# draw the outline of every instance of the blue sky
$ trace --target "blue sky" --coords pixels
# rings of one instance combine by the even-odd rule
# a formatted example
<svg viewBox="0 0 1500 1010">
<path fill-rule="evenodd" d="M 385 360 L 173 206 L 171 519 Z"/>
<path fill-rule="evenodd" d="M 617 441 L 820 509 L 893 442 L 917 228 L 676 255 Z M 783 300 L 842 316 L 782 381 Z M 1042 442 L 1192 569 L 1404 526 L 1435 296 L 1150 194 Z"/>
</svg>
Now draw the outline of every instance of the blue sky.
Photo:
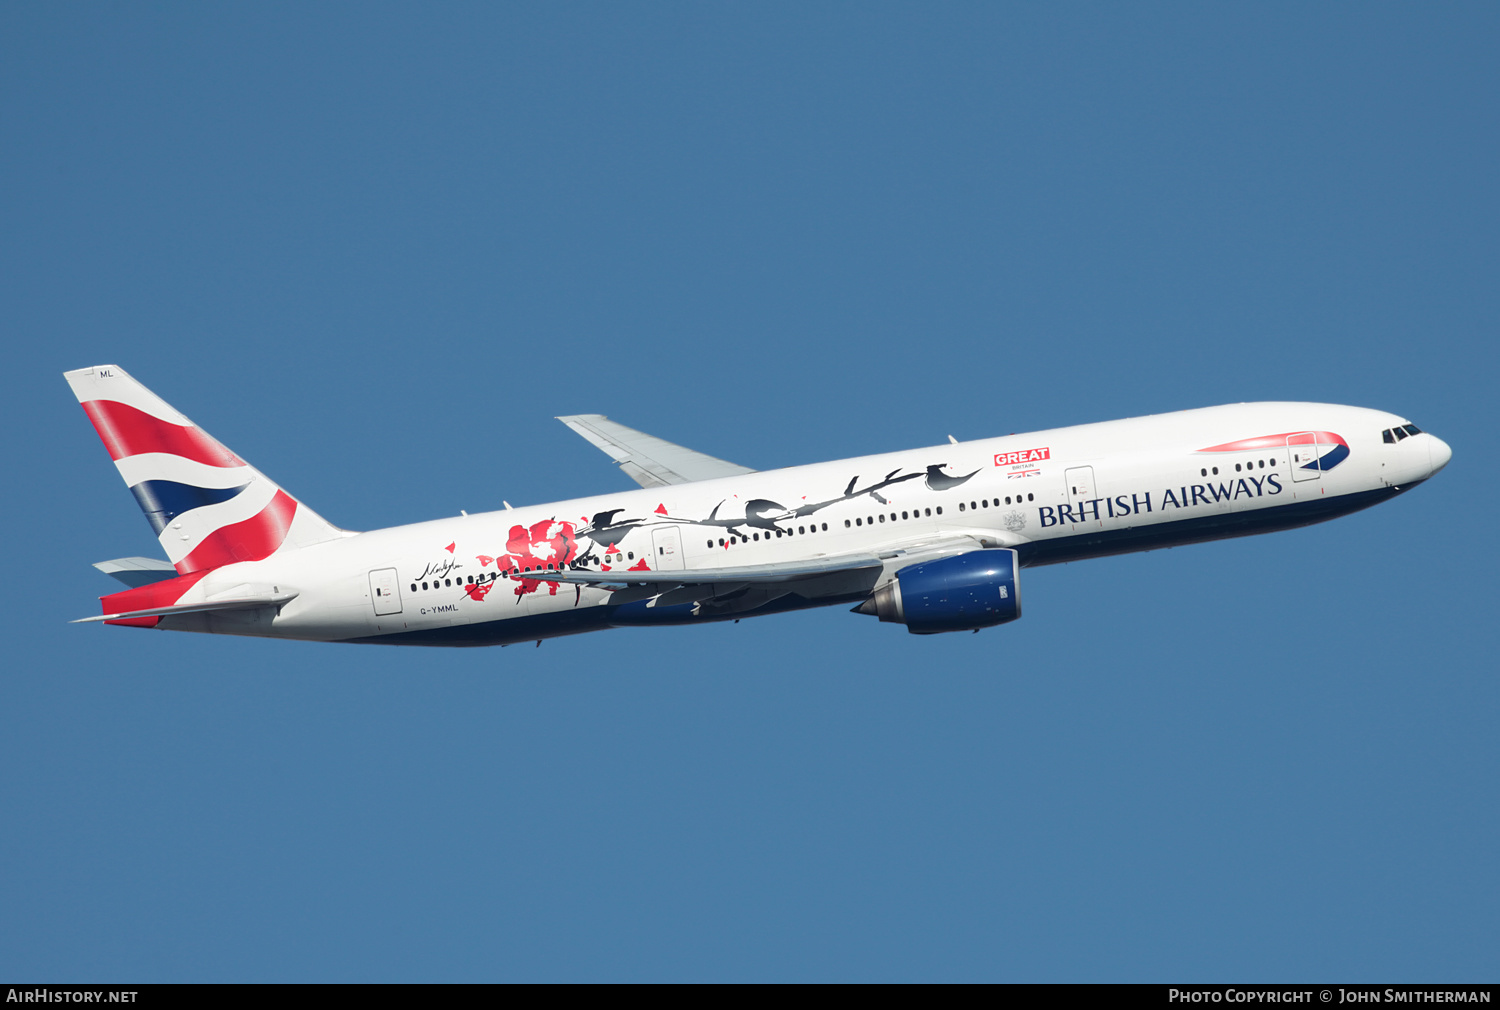
<svg viewBox="0 0 1500 1010">
<path fill-rule="evenodd" d="M 1495 580 L 1499 15 L 1493 5 L 333 5 L 9 5 L 0 10 L 0 215 L 9 554 L 0 703 L 0 976 L 39 980 L 1485 980 L 1500 971 Z M 837 608 L 699 629 L 617 631 L 504 650 L 379 650 L 68 626 L 116 586 L 88 565 L 156 546 L 59 373 L 117 362 L 333 522 L 357 530 L 632 486 L 553 415 L 593 411 L 757 469 L 1224 402 L 1298 398 L 1392 409 L 1445 438 L 1456 455 L 1439 479 L 1379 508 L 1306 530 L 1025 572 L 1025 619 L 980 635 L 918 637 Z"/>
</svg>

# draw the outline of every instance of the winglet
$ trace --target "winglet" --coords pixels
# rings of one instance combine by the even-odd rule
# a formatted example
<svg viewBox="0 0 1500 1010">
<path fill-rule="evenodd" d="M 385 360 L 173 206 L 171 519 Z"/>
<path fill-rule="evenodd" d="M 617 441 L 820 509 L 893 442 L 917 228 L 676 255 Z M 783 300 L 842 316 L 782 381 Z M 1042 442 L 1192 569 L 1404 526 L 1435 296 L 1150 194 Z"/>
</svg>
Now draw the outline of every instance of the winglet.
<svg viewBox="0 0 1500 1010">
<path fill-rule="evenodd" d="M 752 473 L 756 471 L 664 440 L 610 420 L 605 415 L 585 414 L 557 417 L 566 425 L 615 460 L 624 472 L 643 487 L 665 486 Z"/>
</svg>

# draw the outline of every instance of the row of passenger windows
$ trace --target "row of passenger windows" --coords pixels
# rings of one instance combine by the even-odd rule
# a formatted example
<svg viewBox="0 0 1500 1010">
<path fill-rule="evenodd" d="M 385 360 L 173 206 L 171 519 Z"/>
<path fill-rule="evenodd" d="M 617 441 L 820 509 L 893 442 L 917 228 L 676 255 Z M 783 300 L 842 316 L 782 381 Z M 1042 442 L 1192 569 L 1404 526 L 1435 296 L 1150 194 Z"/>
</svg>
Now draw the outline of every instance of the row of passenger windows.
<svg viewBox="0 0 1500 1010">
<path fill-rule="evenodd" d="M 883 523 L 887 521 L 887 517 L 884 513 L 876 517 L 872 516 L 861 518 L 857 517 L 851 521 L 847 519 L 844 521 L 846 529 L 853 526 L 874 525 L 877 521 Z M 899 514 L 899 520 L 923 518 L 923 510 L 912 510 L 908 512 L 904 511 Z M 891 522 L 899 521 L 897 512 L 891 512 L 889 518 Z M 934 510 L 929 508 L 925 510 L 925 515 L 929 517 L 934 514 Z M 942 515 L 943 509 L 939 506 L 935 511 L 938 516 Z"/>
<path fill-rule="evenodd" d="M 1235 472 L 1242 472 L 1246 470 L 1264 469 L 1268 466 L 1276 467 L 1276 460 L 1274 457 L 1267 460 L 1250 461 L 1243 464 L 1236 463 L 1234 467 Z M 1218 467 L 1200 468 L 1201 476 L 1219 475 L 1220 471 Z"/>
<path fill-rule="evenodd" d="M 1386 430 L 1382 432 L 1383 443 L 1393 444 L 1410 436 L 1421 434 L 1421 429 L 1411 423 Z"/>
<path fill-rule="evenodd" d="M 990 499 L 983 499 L 979 502 L 970 501 L 967 505 L 968 510 L 976 510 L 982 507 L 989 508 L 992 504 Z M 1003 499 L 1006 506 L 1012 504 L 1012 496 L 1007 496 Z M 1034 501 L 1034 494 L 1028 494 L 1024 496 L 1024 501 Z M 998 508 L 1001 504 L 1001 498 L 993 499 L 993 505 Z M 1016 504 L 1022 503 L 1023 497 L 1017 494 L 1014 498 Z M 960 502 L 958 507 L 961 512 L 966 510 L 965 503 Z"/>
<path fill-rule="evenodd" d="M 930 517 L 935 514 L 939 516 L 943 514 L 942 506 L 934 508 L 889 513 L 889 521 L 894 522 L 903 520 Z M 992 499 L 985 499 L 966 503 L 960 502 L 958 506 L 959 511 L 976 510 L 981 508 L 998 507 L 1003 503 L 999 497 Z M 883 514 L 877 516 L 869 516 L 845 521 L 845 527 L 871 525 L 887 522 L 887 515 Z M 1034 494 L 1005 496 L 1003 504 L 1020 504 L 1024 501 L 1034 501 Z"/>
<path fill-rule="evenodd" d="M 496 581 L 507 576 L 535 573 L 544 573 L 549 570 L 558 570 L 556 565 L 521 566 L 505 572 L 482 573 L 478 576 L 471 575 L 463 577 L 426 581 L 410 584 L 411 592 L 425 591 L 430 589 L 449 588 L 456 586 L 461 587 L 467 584 L 482 584 Z M 627 554 L 604 555 L 604 562 L 621 562 L 626 559 Z M 634 552 L 628 552 L 628 558 L 632 560 L 636 557 Z M 573 564 L 568 566 L 576 569 L 579 565 Z"/>
<path fill-rule="evenodd" d="M 455 584 L 461 587 L 466 583 L 471 584 L 497 581 L 502 575 L 498 573 L 484 573 L 478 576 L 470 575 L 466 577 L 452 578 L 446 578 L 440 581 L 433 579 L 430 588 L 435 589 L 454 586 Z M 420 590 L 429 590 L 429 583 L 425 581 L 420 583 Z M 417 583 L 411 583 L 410 588 L 413 593 L 417 592 L 419 588 Z"/>
<path fill-rule="evenodd" d="M 747 543 L 761 540 L 762 536 L 758 531 L 747 537 L 742 535 L 717 540 L 718 546 L 722 547 L 736 543 Z M 820 531 L 819 525 L 815 523 L 796 527 L 795 534 L 800 535 L 815 533 Z M 774 531 L 777 538 L 794 536 L 794 531 L 789 527 L 784 531 L 778 528 Z M 710 549 L 715 546 L 715 542 L 711 539 L 705 542 Z M 829 529 L 827 523 L 823 523 L 820 530 L 825 532 Z M 768 531 L 764 534 L 766 540 L 771 539 L 772 532 Z"/>
</svg>

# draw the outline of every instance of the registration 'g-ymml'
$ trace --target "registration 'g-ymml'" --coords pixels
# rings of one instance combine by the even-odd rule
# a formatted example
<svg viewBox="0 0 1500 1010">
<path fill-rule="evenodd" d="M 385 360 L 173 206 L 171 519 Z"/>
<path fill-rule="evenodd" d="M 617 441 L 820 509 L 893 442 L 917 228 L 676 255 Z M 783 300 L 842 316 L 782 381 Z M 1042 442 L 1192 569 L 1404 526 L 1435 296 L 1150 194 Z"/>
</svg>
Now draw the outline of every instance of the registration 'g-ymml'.
<svg viewBox="0 0 1500 1010">
<path fill-rule="evenodd" d="M 1026 567 L 1275 531 L 1321 522 L 1386 501 L 1434 476 L 1450 460 L 1449 446 L 1401 416 L 1368 408 L 1302 402 L 1264 402 L 1211 407 L 759 472 L 650 436 L 595 414 L 559 418 L 612 458 L 643 489 L 363 532 L 337 528 L 116 366 L 101 364 L 65 376 L 147 519 L 166 558 L 125 557 L 95 565 L 129 587 L 101 598 L 103 614 L 86 621 L 170 630 L 357 643 L 450 646 L 501 645 L 624 626 L 692 624 L 840 604 L 919 634 L 982 629 L 1015 620 L 1021 615 L 1020 572 Z"/>
</svg>

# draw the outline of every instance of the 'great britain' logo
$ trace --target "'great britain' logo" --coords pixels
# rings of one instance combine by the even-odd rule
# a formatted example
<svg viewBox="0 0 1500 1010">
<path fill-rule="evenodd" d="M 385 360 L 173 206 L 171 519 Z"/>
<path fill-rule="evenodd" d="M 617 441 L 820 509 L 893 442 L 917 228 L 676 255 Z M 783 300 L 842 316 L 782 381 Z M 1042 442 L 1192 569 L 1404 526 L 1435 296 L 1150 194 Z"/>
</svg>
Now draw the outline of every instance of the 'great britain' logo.
<svg viewBox="0 0 1500 1010">
<path fill-rule="evenodd" d="M 1050 459 L 1050 447 L 1042 447 L 994 454 L 994 466 L 1002 466 L 1040 462 Z"/>
</svg>

